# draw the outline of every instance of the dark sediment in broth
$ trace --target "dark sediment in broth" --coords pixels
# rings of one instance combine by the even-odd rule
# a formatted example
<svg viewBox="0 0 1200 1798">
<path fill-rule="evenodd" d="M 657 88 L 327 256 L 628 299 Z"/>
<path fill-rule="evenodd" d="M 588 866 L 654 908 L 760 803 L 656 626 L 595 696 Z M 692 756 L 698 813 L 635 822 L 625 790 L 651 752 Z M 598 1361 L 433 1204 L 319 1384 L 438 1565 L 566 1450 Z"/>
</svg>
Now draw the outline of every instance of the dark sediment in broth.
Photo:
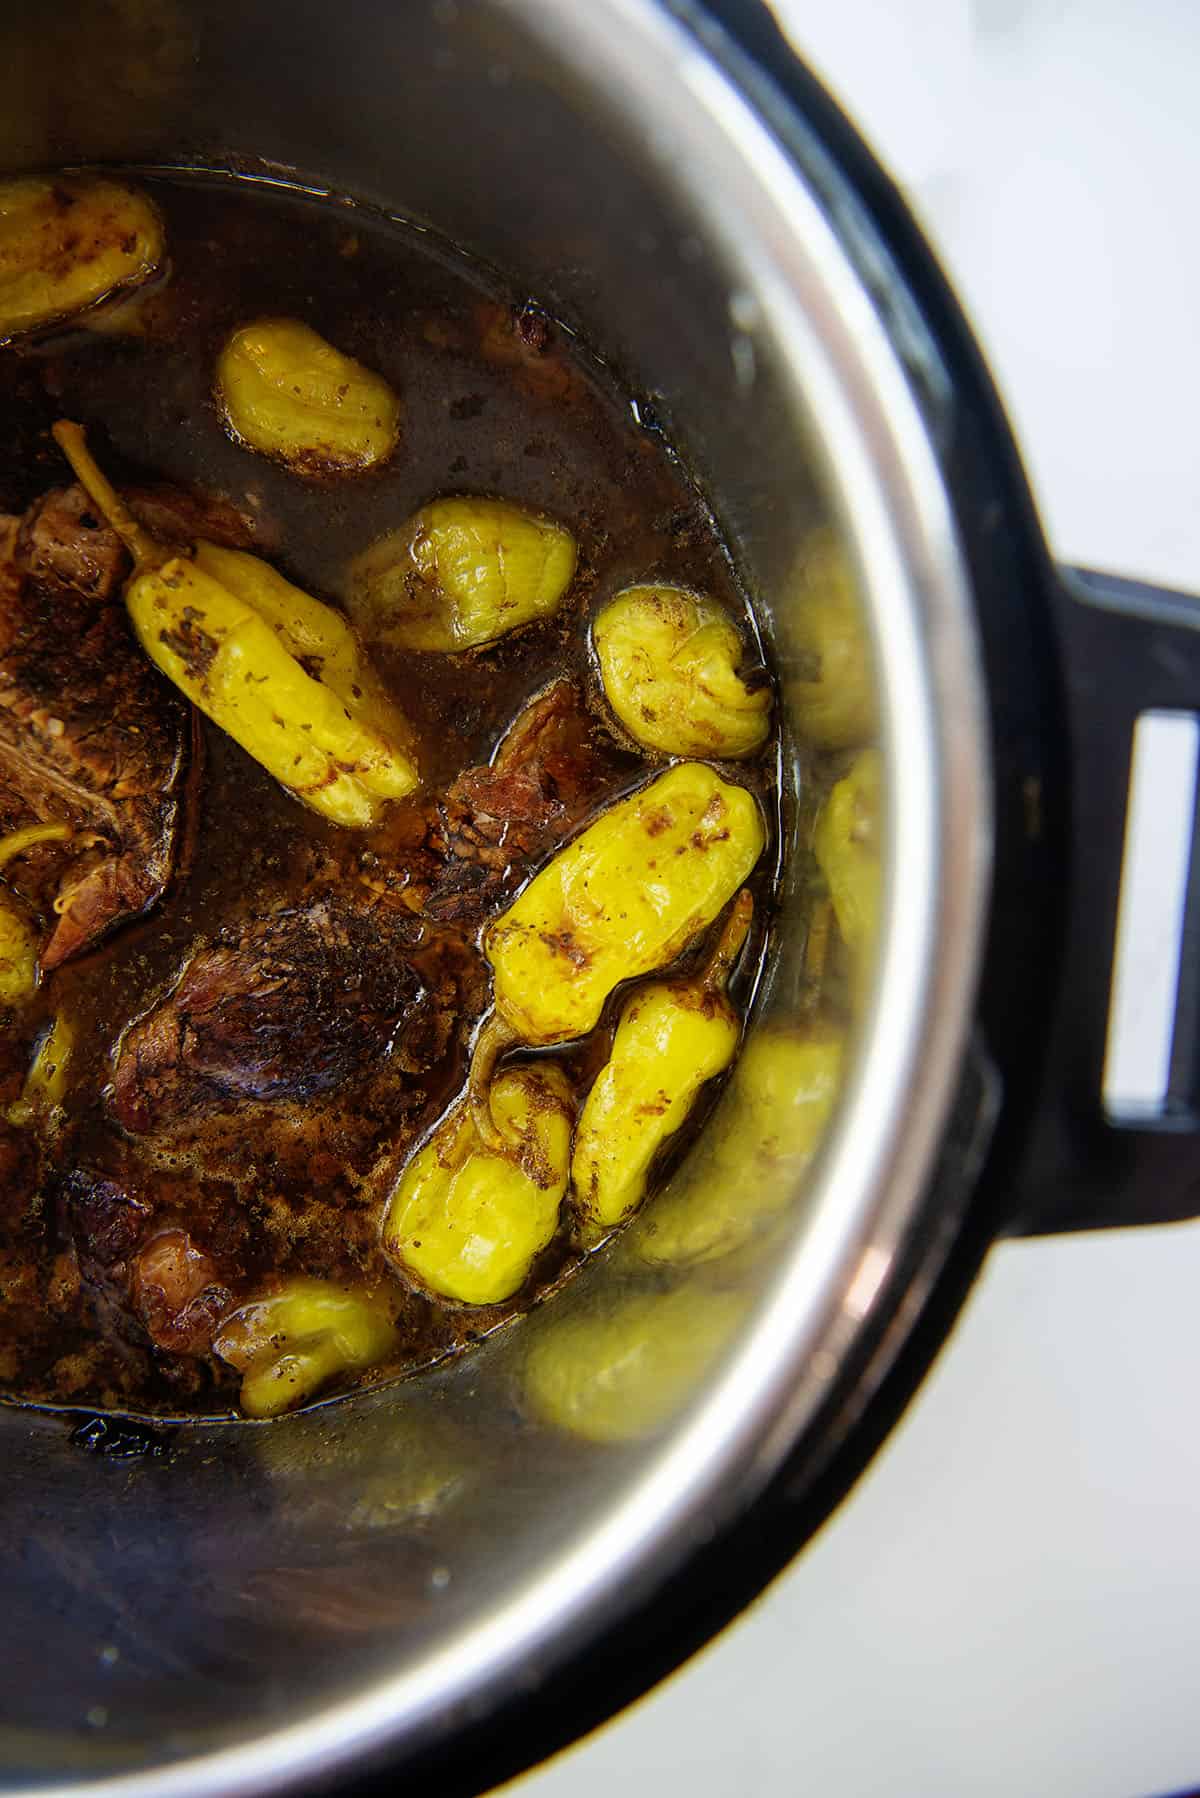
<svg viewBox="0 0 1200 1798">
<path fill-rule="evenodd" d="M 377 1242 L 385 1181 L 461 1087 L 472 1033 L 491 995 L 475 921 L 393 909 L 387 923 L 428 999 L 412 1044 L 397 1034 L 341 1083 L 300 1097 L 250 1096 L 143 1135 L 122 1132 L 105 1100 L 122 1034 L 160 1002 L 199 943 L 250 928 L 270 909 L 304 906 L 316 880 L 387 890 L 418 865 L 428 799 L 488 756 L 521 708 L 559 676 L 579 683 L 603 738 L 608 799 L 647 777 L 654 764 L 607 734 L 588 656 L 587 623 L 598 602 L 628 583 L 660 578 L 706 591 L 746 618 L 728 555 L 698 496 L 660 438 L 639 428 L 626 398 L 563 332 L 432 240 L 349 209 L 243 183 L 149 180 L 166 222 L 170 277 L 130 313 L 130 331 L 72 328 L 0 351 L 0 511 L 15 512 L 69 476 L 48 431 L 56 417 L 78 418 L 118 484 L 177 483 L 224 497 L 255 522 L 255 548 L 308 592 L 336 599 L 349 560 L 427 500 L 448 493 L 493 494 L 548 514 L 576 534 L 580 565 L 563 612 L 484 651 L 449 657 L 371 647 L 373 664 L 416 728 L 424 793 L 390 808 L 377 831 L 351 834 L 304 810 L 229 739 L 207 724 L 189 853 L 163 904 L 84 958 L 58 969 L 0 1043 L 0 1104 L 13 1101 L 43 1025 L 61 1011 L 76 1025 L 66 1128 L 44 1150 L 13 1130 L 0 1143 L 0 1390 L 25 1399 L 165 1412 L 230 1410 L 238 1380 L 216 1360 L 153 1347 L 126 1323 L 63 1225 L 64 1180 L 113 1181 L 153 1206 L 156 1228 L 178 1224 L 205 1246 L 221 1289 L 245 1299 L 266 1274 L 298 1272 L 330 1279 L 389 1279 Z M 229 440 L 211 398 L 218 349 L 235 325 L 265 314 L 297 317 L 387 379 L 403 402 L 399 450 L 379 472 L 312 485 Z M 571 1268 L 565 1224 L 522 1290 L 503 1306 L 469 1311 L 398 1291 L 402 1346 L 380 1374 L 409 1371 L 443 1357 L 528 1305 Z M 561 1058 L 583 1091 L 604 1056 L 614 1005 L 604 1028 Z M 763 940 L 768 874 L 755 875 L 760 917 L 736 990 L 750 991 Z M 736 770 L 773 812 L 768 757 Z"/>
</svg>

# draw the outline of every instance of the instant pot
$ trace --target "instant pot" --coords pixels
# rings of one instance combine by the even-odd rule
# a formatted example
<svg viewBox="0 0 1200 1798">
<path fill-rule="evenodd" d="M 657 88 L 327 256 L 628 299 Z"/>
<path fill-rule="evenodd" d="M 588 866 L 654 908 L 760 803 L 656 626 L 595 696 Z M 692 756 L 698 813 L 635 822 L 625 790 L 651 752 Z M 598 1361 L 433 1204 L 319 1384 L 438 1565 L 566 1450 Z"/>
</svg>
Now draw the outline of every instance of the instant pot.
<svg viewBox="0 0 1200 1798">
<path fill-rule="evenodd" d="M 3 1766 L 11 1788 L 171 1797 L 389 1789 L 396 1777 L 443 1794 L 479 1792 L 566 1743 L 642 1691 L 738 1613 L 827 1517 L 915 1390 L 996 1236 L 1178 1219 L 1200 1209 L 1195 1121 L 1196 993 L 1187 921 L 1168 1092 L 1152 1113 L 1111 1115 L 1102 1082 L 1134 726 L 1143 712 L 1188 712 L 1200 691 L 1193 602 L 1112 578 L 1053 566 L 1000 407 L 953 298 L 897 193 L 754 0 L 365 0 L 223 3 L 219 0 L 11 0 L 0 19 L 0 59 L 10 74 L 0 149 L 4 172 L 81 163 L 183 169 L 302 188 L 425 226 L 500 269 L 612 364 L 646 427 L 664 432 L 708 497 L 736 554 L 779 673 L 787 831 L 768 976 L 748 1030 L 785 1029 L 796 1013 L 809 899 L 801 758 L 790 732 L 789 683 L 802 661 L 795 571 L 816 531 L 837 539 L 868 627 L 886 772 L 885 910 L 871 995 L 823 1153 L 801 1179 L 780 1168 L 766 1245 L 651 1273 L 617 1243 L 552 1303 L 451 1367 L 269 1424 L 173 1423 L 7 1407 Z M 647 1385 L 671 1371 L 664 1400 L 601 1443 L 541 1426 L 521 1399 L 523 1357 L 562 1317 L 613 1315 L 631 1296 L 656 1323 L 639 1347 Z M 708 1128 L 745 1139 L 734 1081 Z"/>
</svg>

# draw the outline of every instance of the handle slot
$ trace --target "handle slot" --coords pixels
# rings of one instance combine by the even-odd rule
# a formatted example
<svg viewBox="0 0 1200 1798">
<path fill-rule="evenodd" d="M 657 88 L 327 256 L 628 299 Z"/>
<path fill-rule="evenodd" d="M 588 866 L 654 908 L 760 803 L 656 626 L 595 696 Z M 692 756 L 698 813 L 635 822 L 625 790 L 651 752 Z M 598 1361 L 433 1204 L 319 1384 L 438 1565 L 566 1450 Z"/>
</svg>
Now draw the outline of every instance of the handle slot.
<svg viewBox="0 0 1200 1798">
<path fill-rule="evenodd" d="M 1123 847 L 1115 949 L 1102 1083 L 1103 1108 L 1114 1125 L 1147 1124 L 1167 1116 L 1195 1115 L 1198 982 L 1195 975 L 1200 859 L 1193 851 L 1200 752 L 1200 719 L 1188 711 L 1151 710 L 1141 713 L 1135 724 Z"/>
</svg>

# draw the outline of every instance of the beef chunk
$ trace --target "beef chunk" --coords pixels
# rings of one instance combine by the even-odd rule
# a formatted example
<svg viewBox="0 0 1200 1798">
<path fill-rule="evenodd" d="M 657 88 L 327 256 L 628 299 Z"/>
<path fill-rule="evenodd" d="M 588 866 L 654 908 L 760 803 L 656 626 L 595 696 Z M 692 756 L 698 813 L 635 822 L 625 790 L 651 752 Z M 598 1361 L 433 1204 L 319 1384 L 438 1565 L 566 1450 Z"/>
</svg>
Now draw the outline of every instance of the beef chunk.
<svg viewBox="0 0 1200 1798">
<path fill-rule="evenodd" d="M 430 844 L 443 861 L 425 906 L 430 917 L 460 920 L 505 902 L 531 869 L 603 800 L 617 791 L 630 760 L 591 721 L 574 682 L 559 680 L 528 704 L 506 734 L 490 764 L 465 770 L 449 788 L 430 833 Z"/>
<path fill-rule="evenodd" d="M 304 1099 L 332 1089 L 385 1055 L 413 1019 L 423 987 L 397 940 L 382 933 L 378 922 L 329 898 L 318 898 L 305 906 L 280 909 L 241 928 L 232 928 L 190 958 L 169 997 L 125 1034 L 117 1054 L 110 1100 L 112 1114 L 130 1132 L 143 1132 L 187 1116 L 228 1107 L 240 1100 Z"/>
<path fill-rule="evenodd" d="M 51 868 L 44 894 L 58 918 L 41 960 L 49 969 L 95 945 L 115 925 L 144 911 L 162 896 L 176 857 L 193 734 L 190 708 L 141 655 L 116 592 L 124 553 L 90 513 L 78 488 L 51 493 L 32 507 L 18 530 L 0 529 L 0 831 L 36 821 L 69 821 L 81 834 L 68 845 L 39 853 Z"/>
<path fill-rule="evenodd" d="M 76 1169 L 66 1176 L 59 1191 L 64 1234 L 72 1244 L 84 1279 L 92 1283 L 123 1282 L 127 1268 L 152 1217 L 153 1207 L 148 1198 L 121 1179 L 87 1169 Z"/>
<path fill-rule="evenodd" d="M 32 505 L 22 524 L 17 545 L 19 558 L 32 582 L 63 589 L 79 596 L 104 601 L 113 598 L 130 566 L 128 556 L 118 537 L 100 518 L 82 487 L 76 484 L 65 489 L 53 489 Z"/>
<path fill-rule="evenodd" d="M 160 1226 L 156 1214 L 159 1206 L 141 1181 L 80 1167 L 64 1178 L 60 1190 L 60 1228 L 73 1250 L 80 1277 L 106 1323 L 126 1339 L 144 1346 L 146 1340 L 169 1354 L 200 1358 L 208 1353 L 218 1323 L 231 1303 L 231 1294 L 210 1255 L 198 1246 L 187 1230 L 177 1225 Z"/>
<path fill-rule="evenodd" d="M 153 1236 L 140 1250 L 133 1264 L 130 1292 L 133 1305 L 141 1323 L 156 1346 L 173 1353 L 201 1357 L 209 1352 L 217 1326 L 233 1300 L 229 1288 L 218 1279 L 218 1271 L 211 1257 L 198 1247 L 185 1229 L 171 1227 Z"/>
<path fill-rule="evenodd" d="M 450 787 L 443 811 L 447 848 L 452 856 L 492 870 L 501 870 L 517 859 L 530 859 L 554 834 L 551 828 L 564 809 L 555 796 L 543 764 L 535 762 L 528 766 L 486 766 L 465 770 Z"/>
<path fill-rule="evenodd" d="M 115 597 L 130 568 L 129 557 L 116 533 L 102 520 L 82 486 L 76 484 L 49 492 L 33 504 L 22 522 L 18 544 L 18 554 L 31 579 L 103 601 Z M 230 548 L 252 549 L 258 536 L 255 523 L 226 500 L 183 488 L 163 485 L 125 490 L 125 500 L 141 524 L 159 540 L 185 550 L 202 537 Z"/>
<path fill-rule="evenodd" d="M 248 550 L 263 546 L 264 535 L 275 535 L 270 531 L 265 532 L 260 520 L 242 511 L 221 497 L 169 485 L 125 489 L 124 498 L 139 522 L 159 540 L 188 549 L 201 538 L 228 548 Z"/>
<path fill-rule="evenodd" d="M 138 1340 L 140 1334 L 128 1311 L 129 1281 L 134 1255 L 151 1222 L 153 1207 L 147 1195 L 121 1178 L 89 1168 L 77 1168 L 63 1177 L 58 1191 L 59 1235 L 72 1251 L 89 1304 L 98 1321 L 121 1341 Z"/>
</svg>

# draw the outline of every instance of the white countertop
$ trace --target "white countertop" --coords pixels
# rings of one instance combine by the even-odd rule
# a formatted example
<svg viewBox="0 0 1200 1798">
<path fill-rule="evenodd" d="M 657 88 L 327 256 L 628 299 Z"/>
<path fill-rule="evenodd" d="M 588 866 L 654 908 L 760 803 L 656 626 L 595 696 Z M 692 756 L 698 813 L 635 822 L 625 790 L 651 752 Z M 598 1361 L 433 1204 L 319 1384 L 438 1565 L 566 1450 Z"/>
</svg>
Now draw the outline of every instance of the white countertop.
<svg viewBox="0 0 1200 1798">
<path fill-rule="evenodd" d="M 691 1798 L 869 1797 L 1140 1798 L 1200 1784 L 1200 1413 L 1200 1224 L 1004 1246 L 995 1251 L 955 1333 L 909 1414 L 842 1509 L 750 1614 L 636 1708 L 515 1788 L 516 1798 L 594 1798 L 685 1790 Z M 1019 434 L 1056 554 L 1200 591 L 1200 4 L 1182 0 L 778 0 L 799 45 L 909 192 L 980 333 Z"/>
</svg>

